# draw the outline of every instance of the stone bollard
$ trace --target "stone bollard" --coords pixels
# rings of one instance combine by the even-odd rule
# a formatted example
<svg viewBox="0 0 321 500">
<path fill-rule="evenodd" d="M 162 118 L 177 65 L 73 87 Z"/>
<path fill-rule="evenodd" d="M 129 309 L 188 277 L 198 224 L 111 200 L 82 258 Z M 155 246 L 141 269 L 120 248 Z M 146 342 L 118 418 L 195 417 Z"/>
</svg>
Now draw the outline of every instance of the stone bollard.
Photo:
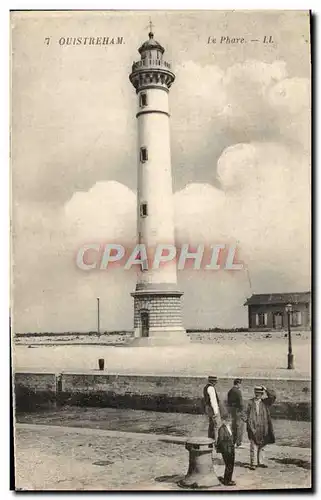
<svg viewBox="0 0 321 500">
<path fill-rule="evenodd" d="M 214 471 L 212 460 L 212 455 L 214 442 L 211 438 L 196 437 L 188 440 L 185 445 L 186 448 L 189 452 L 189 466 L 187 474 L 178 484 L 180 487 L 197 488 L 208 488 L 220 485 L 220 483 Z"/>
<path fill-rule="evenodd" d="M 99 358 L 101 359 L 98 359 L 99 370 L 102 371 L 104 370 L 105 360 L 103 358 Z"/>
</svg>

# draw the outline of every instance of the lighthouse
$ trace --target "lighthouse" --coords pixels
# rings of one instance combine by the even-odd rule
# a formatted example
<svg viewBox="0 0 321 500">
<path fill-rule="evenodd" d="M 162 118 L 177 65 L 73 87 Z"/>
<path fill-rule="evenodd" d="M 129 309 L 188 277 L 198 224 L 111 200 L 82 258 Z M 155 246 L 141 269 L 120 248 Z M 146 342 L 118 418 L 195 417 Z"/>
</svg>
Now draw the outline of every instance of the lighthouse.
<svg viewBox="0 0 321 500">
<path fill-rule="evenodd" d="M 154 34 L 150 28 L 149 39 L 139 47 L 140 60 L 133 63 L 129 78 L 136 91 L 137 97 L 137 110 L 136 114 L 138 134 L 137 157 L 137 242 L 147 250 L 147 259 L 139 267 L 136 288 L 132 295 L 134 299 L 134 335 L 133 346 L 181 345 L 190 341 L 182 325 L 181 294 L 177 284 L 177 274 L 175 258 L 155 268 L 151 266 L 148 258 L 152 252 L 163 247 L 166 255 L 166 247 L 175 248 L 174 213 L 171 162 L 170 139 L 169 91 L 175 79 L 171 66 L 164 58 L 164 49 L 154 38 Z"/>
</svg>

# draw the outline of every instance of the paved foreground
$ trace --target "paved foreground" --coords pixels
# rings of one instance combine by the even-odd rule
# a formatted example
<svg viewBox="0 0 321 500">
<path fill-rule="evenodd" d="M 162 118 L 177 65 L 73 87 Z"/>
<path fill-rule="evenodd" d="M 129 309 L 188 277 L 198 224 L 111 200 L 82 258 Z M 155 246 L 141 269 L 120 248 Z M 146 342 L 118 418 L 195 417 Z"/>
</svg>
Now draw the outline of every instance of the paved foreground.
<svg viewBox="0 0 321 500">
<path fill-rule="evenodd" d="M 131 433 L 107 430 L 26 424 L 17 424 L 15 433 L 16 489 L 29 490 L 180 490 L 176 483 L 186 474 L 188 462 L 188 453 L 184 448 L 185 437 L 137 433 Z M 266 455 L 268 468 L 251 471 L 248 467 L 249 448 L 247 443 L 243 449 L 237 450 L 235 472 L 234 477 L 237 483 L 236 487 L 219 486 L 213 489 L 226 490 L 310 488 L 311 483 L 310 473 L 311 461 L 310 448 L 305 448 L 271 445 L 266 450 Z M 215 466 L 217 475 L 222 475 L 224 466 L 219 454 Z"/>
</svg>

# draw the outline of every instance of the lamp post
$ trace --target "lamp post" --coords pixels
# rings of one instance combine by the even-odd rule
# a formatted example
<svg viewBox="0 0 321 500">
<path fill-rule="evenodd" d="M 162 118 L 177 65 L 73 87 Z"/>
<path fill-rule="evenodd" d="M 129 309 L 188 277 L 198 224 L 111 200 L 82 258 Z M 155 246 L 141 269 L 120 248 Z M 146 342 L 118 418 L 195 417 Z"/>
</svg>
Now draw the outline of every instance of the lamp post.
<svg viewBox="0 0 321 500">
<path fill-rule="evenodd" d="M 293 369 L 294 367 L 294 356 L 292 352 L 292 347 L 291 328 L 291 322 L 292 304 L 287 304 L 285 308 L 286 314 L 287 312 L 288 333 L 288 364 L 287 368 L 289 369 Z"/>
<path fill-rule="evenodd" d="M 99 337 L 100 335 L 100 300 L 101 299 L 97 298 L 97 333 Z"/>
</svg>

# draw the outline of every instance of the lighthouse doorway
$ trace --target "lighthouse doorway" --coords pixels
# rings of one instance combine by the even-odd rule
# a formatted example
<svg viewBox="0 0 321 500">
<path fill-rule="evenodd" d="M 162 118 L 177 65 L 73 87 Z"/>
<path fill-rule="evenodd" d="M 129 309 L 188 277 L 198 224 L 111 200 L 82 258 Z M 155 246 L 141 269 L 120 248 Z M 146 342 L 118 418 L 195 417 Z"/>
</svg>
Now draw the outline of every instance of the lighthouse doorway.
<svg viewBox="0 0 321 500">
<path fill-rule="evenodd" d="M 141 311 L 141 336 L 144 337 L 149 337 L 149 312 L 147 311 Z"/>
</svg>

